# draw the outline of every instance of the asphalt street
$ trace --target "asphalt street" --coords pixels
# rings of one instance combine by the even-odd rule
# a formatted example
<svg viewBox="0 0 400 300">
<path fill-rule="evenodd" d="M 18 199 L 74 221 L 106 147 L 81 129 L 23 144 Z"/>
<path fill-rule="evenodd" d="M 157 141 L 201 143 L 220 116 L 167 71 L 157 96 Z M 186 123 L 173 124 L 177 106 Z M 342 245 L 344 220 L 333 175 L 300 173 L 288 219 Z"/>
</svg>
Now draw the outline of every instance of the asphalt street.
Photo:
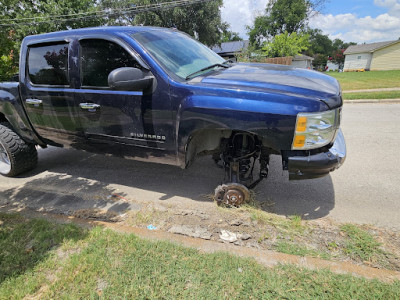
<svg viewBox="0 0 400 300">
<path fill-rule="evenodd" d="M 262 203 L 265 210 L 281 215 L 291 215 L 298 214 L 307 219 L 316 219 L 328 217 L 341 222 L 367 223 L 400 231 L 400 104 L 344 104 L 342 129 L 346 139 L 347 149 L 347 159 L 342 167 L 327 177 L 311 180 L 288 182 L 287 173 L 282 171 L 279 155 L 272 158 L 269 179 L 256 187 L 257 199 Z M 65 149 L 51 147 L 39 151 L 39 164 L 36 169 L 17 178 L 0 177 L 0 205 L 12 205 L 32 208 L 37 210 L 69 213 L 74 210 L 96 208 L 122 213 L 130 209 L 135 210 L 148 203 L 168 205 L 188 205 L 194 208 L 215 205 L 209 196 L 224 177 L 222 171 L 215 168 L 211 158 L 206 157 L 199 160 L 188 170 L 182 170 L 176 167 L 127 160 Z"/>
</svg>

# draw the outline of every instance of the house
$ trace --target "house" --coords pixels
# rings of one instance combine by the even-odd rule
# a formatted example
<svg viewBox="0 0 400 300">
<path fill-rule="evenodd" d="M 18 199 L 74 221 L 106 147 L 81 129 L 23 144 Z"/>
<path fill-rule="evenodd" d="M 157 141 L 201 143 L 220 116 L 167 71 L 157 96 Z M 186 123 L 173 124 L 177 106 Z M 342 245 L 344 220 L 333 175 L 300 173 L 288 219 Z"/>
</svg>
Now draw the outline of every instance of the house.
<svg viewBox="0 0 400 300">
<path fill-rule="evenodd" d="M 358 45 L 353 45 L 346 49 L 344 53 L 345 56 L 344 71 L 370 70 L 372 71 L 379 70 L 396 70 L 400 69 L 400 40 L 393 41 L 390 41 Z"/>
<path fill-rule="evenodd" d="M 220 46 L 216 45 L 211 49 L 222 57 L 226 59 L 229 59 L 233 61 L 236 61 L 236 55 L 240 54 L 241 52 L 246 51 L 249 45 L 249 41 L 248 40 L 244 41 L 237 41 L 220 43 L 222 44 Z"/>
<path fill-rule="evenodd" d="M 327 64 L 327 71 L 338 71 L 339 69 L 339 64 L 334 63 L 330 61 L 328 61 Z"/>
<path fill-rule="evenodd" d="M 314 58 L 304 55 L 300 54 L 293 57 L 291 66 L 299 68 L 311 69 L 313 68 L 312 63 L 314 59 Z"/>
</svg>

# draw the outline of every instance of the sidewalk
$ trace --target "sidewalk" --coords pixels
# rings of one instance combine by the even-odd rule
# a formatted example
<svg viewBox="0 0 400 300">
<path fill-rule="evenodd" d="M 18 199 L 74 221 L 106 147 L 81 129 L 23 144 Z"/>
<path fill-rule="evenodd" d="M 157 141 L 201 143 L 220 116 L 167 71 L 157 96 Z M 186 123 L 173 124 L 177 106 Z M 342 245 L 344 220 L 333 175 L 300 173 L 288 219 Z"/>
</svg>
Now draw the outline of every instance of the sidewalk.
<svg viewBox="0 0 400 300">
<path fill-rule="evenodd" d="M 357 99 L 353 100 L 343 100 L 344 103 L 355 104 L 363 104 L 367 103 L 378 104 L 396 104 L 400 103 L 400 99 Z"/>
<path fill-rule="evenodd" d="M 395 87 L 393 88 L 386 88 L 370 89 L 352 90 L 347 90 L 342 92 L 345 93 L 356 93 L 373 92 L 378 92 L 383 91 L 381 92 L 392 91 L 400 91 L 400 87 Z"/>
</svg>

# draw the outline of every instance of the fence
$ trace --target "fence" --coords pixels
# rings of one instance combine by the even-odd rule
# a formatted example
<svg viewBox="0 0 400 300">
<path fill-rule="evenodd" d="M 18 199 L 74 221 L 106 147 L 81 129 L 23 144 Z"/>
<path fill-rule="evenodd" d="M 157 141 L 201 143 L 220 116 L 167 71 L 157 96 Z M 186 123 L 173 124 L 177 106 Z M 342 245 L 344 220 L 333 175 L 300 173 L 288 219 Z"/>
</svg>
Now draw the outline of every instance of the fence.
<svg viewBox="0 0 400 300">
<path fill-rule="evenodd" d="M 283 57 L 267 58 L 263 58 L 261 62 L 264 63 L 276 64 L 287 65 L 291 65 L 292 63 L 293 57 L 291 56 L 287 56 L 289 57 Z"/>
</svg>

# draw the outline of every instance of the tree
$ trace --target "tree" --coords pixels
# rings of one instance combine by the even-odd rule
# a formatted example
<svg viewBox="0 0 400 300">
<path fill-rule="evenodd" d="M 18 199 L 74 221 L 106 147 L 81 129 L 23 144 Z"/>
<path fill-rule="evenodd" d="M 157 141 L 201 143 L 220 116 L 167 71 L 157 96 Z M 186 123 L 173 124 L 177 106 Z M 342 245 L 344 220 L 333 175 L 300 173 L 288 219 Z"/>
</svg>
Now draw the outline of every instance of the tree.
<svg viewBox="0 0 400 300">
<path fill-rule="evenodd" d="M 106 25 L 145 25 L 167 27 L 175 27 L 197 38 L 202 42 L 210 46 L 220 43 L 223 26 L 221 19 L 220 8 L 222 4 L 222 0 L 201 3 L 185 6 L 139 13 L 126 9 L 149 4 L 158 4 L 162 2 L 169 2 L 172 0 L 63 0 L 36 1 L 28 0 L 2 0 L 0 4 L 0 24 L 12 24 L 6 27 L 2 26 L 0 32 L 0 56 L 11 57 L 15 67 L 18 63 L 19 49 L 23 38 L 28 35 L 38 34 L 48 32 L 78 28 Z M 7 72 L 2 68 L 7 68 L 8 64 L 0 63 L 1 72 Z M 231 38 L 237 38 L 233 32 Z M 14 55 L 9 56 L 12 50 Z M 106 16 L 104 12 L 110 12 Z"/>
<path fill-rule="evenodd" d="M 225 31 L 227 32 L 223 32 L 221 42 L 229 42 L 236 41 L 240 41 L 244 40 L 239 36 L 239 33 L 230 31 Z"/>
<path fill-rule="evenodd" d="M 244 40 L 239 36 L 239 33 L 235 32 L 233 32 L 229 30 L 230 26 L 228 23 L 224 22 L 223 24 L 222 22 L 222 27 L 221 38 L 220 42 L 222 43 L 225 42 L 240 41 Z"/>
<path fill-rule="evenodd" d="M 70 15 L 93 12 L 97 9 L 96 4 L 96 0 L 72 0 L 64 1 L 58 0 L 40 1 L 20 0 L 22 1 L 12 0 L 0 1 L 0 23 L 13 24 L 15 25 L 9 28 L 15 32 L 15 39 L 20 40 L 27 35 L 36 34 L 53 31 L 66 30 L 68 29 L 94 26 L 105 22 L 101 19 L 97 18 L 88 18 L 83 15 L 75 16 L 81 18 L 61 17 L 54 18 L 51 16 Z M 12 20 L 18 19 L 16 21 L 7 21 Z"/>
<path fill-rule="evenodd" d="M 323 54 L 326 56 L 330 56 L 332 52 L 335 49 L 339 49 L 334 47 L 332 41 L 328 36 L 329 35 L 324 35 L 320 29 L 310 29 L 306 32 L 309 34 L 310 38 L 310 46 L 306 54 L 310 56 L 314 56 L 316 54 Z"/>
<path fill-rule="evenodd" d="M 353 45 L 357 45 L 357 43 L 353 42 L 346 43 L 343 41 L 339 39 L 335 39 L 333 42 L 333 49 L 335 50 L 340 49 L 344 49 L 344 50 L 348 48 L 349 46 Z"/>
<path fill-rule="evenodd" d="M 308 48 L 309 44 L 309 36 L 306 34 L 298 34 L 294 32 L 290 34 L 286 31 L 285 33 L 277 35 L 273 38 L 271 42 L 266 43 L 262 49 L 268 57 L 274 57 L 293 56 L 297 55 Z"/>
<path fill-rule="evenodd" d="M 28 35 L 37 34 L 47 32 L 98 25 L 102 23 L 100 19 L 76 19 L 67 21 L 62 16 L 56 19 L 49 17 L 53 15 L 67 15 L 93 11 L 95 10 L 96 0 L 72 0 L 64 1 L 58 0 L 40 1 L 20 0 L 22 1 L 12 0 L 4 0 L 0 2 L 0 24 L 11 24 L 11 26 L 2 26 L 0 33 L 0 55 L 2 58 L 0 65 L 0 74 L 7 74 L 15 72 L 18 61 L 20 46 L 23 38 Z"/>
<path fill-rule="evenodd" d="M 250 43 L 258 47 L 260 47 L 264 41 L 268 40 L 277 35 L 287 32 L 290 34 L 296 32 L 298 33 L 306 29 L 310 15 L 313 12 L 325 2 L 324 0 L 272 0 L 268 2 L 264 15 L 255 18 L 254 25 L 247 28 L 250 39 Z"/>
<path fill-rule="evenodd" d="M 331 57 L 329 57 L 329 61 L 338 65 L 338 67 L 340 70 L 343 69 L 345 60 L 345 57 L 343 53 L 344 53 L 345 49 L 338 49 L 333 52 Z"/>
<path fill-rule="evenodd" d="M 0 58 L 0 81 L 6 81 L 10 79 L 17 71 L 17 69 L 14 63 L 14 58 L 13 51 L 12 51 L 7 55 L 1 55 Z"/>
<path fill-rule="evenodd" d="M 190 35 L 197 38 L 201 42 L 210 46 L 218 44 L 221 38 L 221 33 L 224 27 L 222 22 L 220 8 L 223 4 L 223 0 L 204 2 L 191 5 L 172 8 L 168 9 L 156 10 L 137 14 L 122 16 L 109 21 L 112 24 L 125 24 L 167 27 L 173 27 Z M 123 7 L 128 7 L 134 5 L 141 6 L 151 4 L 158 4 L 172 1 L 170 0 L 140 0 L 136 1 L 126 0 L 119 0 L 115 1 L 107 0 L 101 1 L 102 7 L 112 7 L 116 5 Z"/>
<path fill-rule="evenodd" d="M 315 54 L 314 57 L 313 64 L 314 68 L 319 70 L 322 71 L 324 70 L 328 60 L 328 57 L 326 55 L 322 54 Z"/>
</svg>

